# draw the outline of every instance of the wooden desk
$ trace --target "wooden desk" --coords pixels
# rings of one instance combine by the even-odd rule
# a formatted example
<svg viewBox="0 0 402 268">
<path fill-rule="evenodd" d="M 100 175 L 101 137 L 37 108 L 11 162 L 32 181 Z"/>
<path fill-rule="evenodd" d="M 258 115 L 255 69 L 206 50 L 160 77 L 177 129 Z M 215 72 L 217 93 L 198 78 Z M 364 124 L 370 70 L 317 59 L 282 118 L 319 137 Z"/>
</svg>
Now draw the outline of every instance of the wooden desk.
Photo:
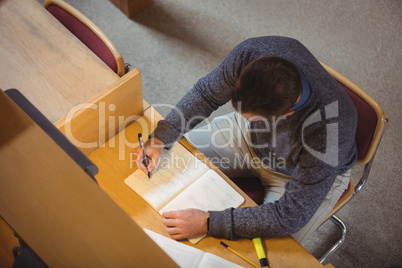
<svg viewBox="0 0 402 268">
<path fill-rule="evenodd" d="M 0 56 L 1 60 L 0 71 L 0 89 L 5 90 L 11 88 L 16 88 L 22 92 L 50 121 L 54 122 L 66 115 L 71 108 L 86 101 L 113 82 L 119 79 L 117 75 L 35 0 L 1 0 L 0 5 Z"/>
<path fill-rule="evenodd" d="M 137 135 L 140 131 L 146 138 L 156 126 L 156 122 L 162 118 L 151 106 L 145 111 L 144 116 L 129 126 L 113 138 L 102 147 L 91 153 L 88 157 L 99 167 L 99 173 L 96 177 L 100 186 L 139 226 L 150 229 L 163 235 L 168 236 L 164 226 L 161 222 L 162 217 L 139 196 L 124 183 L 124 179 L 136 170 L 136 165 L 130 161 L 130 155 L 132 148 L 138 146 Z M 322 267 L 322 265 L 299 244 L 291 237 L 265 239 L 265 246 L 268 252 L 268 257 L 271 267 Z M 250 265 L 223 247 L 219 244 L 220 240 L 212 237 L 206 237 L 195 246 L 203 251 L 215 254 L 245 267 L 251 267 Z M 259 264 L 252 241 L 247 239 L 242 239 L 237 241 L 224 241 L 229 245 L 257 264 Z M 200 154 L 195 154 L 203 161 L 212 168 L 218 172 L 236 189 L 243 194 L 246 199 L 245 206 L 255 206 L 255 203 L 247 196 L 222 173 L 218 170 L 204 157 Z M 184 139 L 180 142 L 192 152 L 195 153 L 198 151 L 190 145 Z M 193 245 L 186 240 L 185 244 Z"/>
<path fill-rule="evenodd" d="M 71 108 L 90 99 L 111 84 L 116 82 L 120 78 L 34 0 L 2 0 L 0 4 L 0 54 L 2 61 L 0 68 L 0 87 L 4 90 L 10 88 L 17 88 L 47 117 L 54 123 L 65 115 Z M 133 219 L 142 227 L 146 227 L 162 234 L 167 235 L 161 221 L 161 216 L 146 204 L 144 200 L 137 195 L 123 183 L 124 179 L 134 171 L 134 167 L 130 168 L 130 160 L 129 156 L 132 147 L 136 145 L 136 137 L 139 130 L 145 135 L 155 128 L 155 122 L 161 118 L 156 112 L 156 118 L 152 118 L 153 109 L 149 107 L 144 118 L 131 125 L 118 135 L 110 139 L 106 145 L 90 154 L 90 158 L 99 166 L 100 170 L 97 180 L 104 191 Z M 323 266 L 292 238 L 286 237 L 265 240 L 269 261 L 273 267 L 321 267 Z M 226 249 L 219 245 L 219 240 L 208 236 L 195 246 L 204 251 L 213 253 L 241 265 L 248 265 Z M 238 241 L 226 241 L 229 245 L 257 263 L 258 262 L 251 240 L 242 239 Z M 255 204 L 247 197 L 246 205 L 251 206 Z"/>
</svg>

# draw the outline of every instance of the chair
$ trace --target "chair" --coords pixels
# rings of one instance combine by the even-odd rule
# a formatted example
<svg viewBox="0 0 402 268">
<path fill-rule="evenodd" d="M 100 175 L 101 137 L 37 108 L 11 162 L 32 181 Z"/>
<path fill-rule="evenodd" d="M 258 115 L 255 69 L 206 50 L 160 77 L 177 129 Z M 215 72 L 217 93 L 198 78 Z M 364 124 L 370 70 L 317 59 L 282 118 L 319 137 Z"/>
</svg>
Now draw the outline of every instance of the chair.
<svg viewBox="0 0 402 268">
<path fill-rule="evenodd" d="M 357 127 L 355 136 L 356 140 L 358 155 L 357 163 L 364 165 L 364 169 L 356 186 L 351 182 L 334 207 L 333 211 L 329 214 L 326 220 L 329 219 L 335 223 L 340 228 L 342 233 L 341 238 L 318 260 L 322 263 L 326 262 L 331 255 L 344 243 L 347 230 L 345 224 L 337 216 L 333 215 L 346 204 L 354 196 L 362 189 L 368 179 L 375 156 L 383 135 L 388 120 L 385 116 L 383 111 L 379 104 L 361 89 L 349 80 L 325 64 L 321 63 L 326 70 L 336 79 L 353 102 L 357 111 Z"/>
<path fill-rule="evenodd" d="M 318 260 L 322 263 L 326 262 L 331 255 L 344 243 L 347 230 L 345 224 L 334 214 L 340 209 L 358 192 L 363 188 L 368 178 L 374 158 L 384 132 L 385 126 L 388 121 L 385 117 L 383 110 L 376 102 L 361 89 L 354 84 L 349 80 L 326 65 L 322 64 L 325 69 L 335 78 L 353 102 L 356 108 L 358 119 L 355 137 L 357 145 L 358 155 L 357 163 L 364 165 L 364 169 L 356 187 L 351 180 L 348 187 L 344 192 L 334 207 L 334 208 L 324 221 L 325 222 L 329 219 L 335 223 L 340 228 L 342 233 L 341 238 Z M 264 190 L 259 178 L 233 178 L 232 181 L 237 185 L 258 204 L 262 204 L 264 195 Z"/>
<path fill-rule="evenodd" d="M 132 67 L 127 63 L 125 64 L 121 54 L 110 40 L 95 24 L 84 15 L 72 6 L 61 0 L 45 0 L 44 7 L 72 33 L 91 50 L 116 73 L 120 76 L 122 76 Z"/>
</svg>

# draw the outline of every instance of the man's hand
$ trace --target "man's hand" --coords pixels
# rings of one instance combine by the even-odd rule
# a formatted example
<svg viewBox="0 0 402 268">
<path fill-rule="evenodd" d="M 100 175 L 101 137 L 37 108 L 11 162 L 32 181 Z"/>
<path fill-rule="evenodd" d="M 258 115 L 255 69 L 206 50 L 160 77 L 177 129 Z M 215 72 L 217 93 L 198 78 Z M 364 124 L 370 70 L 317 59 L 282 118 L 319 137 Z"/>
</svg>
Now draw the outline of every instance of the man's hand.
<svg viewBox="0 0 402 268">
<path fill-rule="evenodd" d="M 173 239 L 180 240 L 188 238 L 192 238 L 202 236 L 208 232 L 207 227 L 207 220 L 209 217 L 209 213 L 201 210 L 195 209 L 184 209 L 184 210 L 165 212 L 161 215 L 166 218 L 162 220 L 162 223 L 167 226 L 166 231 L 171 235 Z"/>
<path fill-rule="evenodd" d="M 143 151 L 141 147 L 134 148 L 133 151 L 134 159 L 137 166 L 140 169 L 146 173 L 154 171 L 159 161 L 162 152 L 164 147 L 164 143 L 160 140 L 159 139 L 154 137 L 148 140 L 144 143 L 145 152 L 148 158 L 148 171 L 144 163 L 144 156 Z"/>
</svg>

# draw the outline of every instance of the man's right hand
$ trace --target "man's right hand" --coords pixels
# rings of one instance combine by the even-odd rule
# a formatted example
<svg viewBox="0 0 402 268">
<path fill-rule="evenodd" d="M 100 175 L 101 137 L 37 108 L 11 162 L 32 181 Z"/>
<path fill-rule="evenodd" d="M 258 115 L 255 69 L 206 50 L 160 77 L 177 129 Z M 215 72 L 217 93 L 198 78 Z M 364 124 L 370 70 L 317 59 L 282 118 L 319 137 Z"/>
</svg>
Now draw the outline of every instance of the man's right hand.
<svg viewBox="0 0 402 268">
<path fill-rule="evenodd" d="M 148 175 L 148 171 L 153 172 L 157 166 L 158 163 L 160 159 L 160 157 L 164 147 L 164 143 L 160 140 L 157 138 L 153 137 L 145 142 L 144 144 L 145 152 L 147 156 L 149 161 L 148 162 L 148 170 L 146 167 L 144 163 L 144 159 L 145 159 L 142 148 L 140 147 L 134 148 L 133 151 L 135 162 L 138 168 L 145 172 Z"/>
</svg>

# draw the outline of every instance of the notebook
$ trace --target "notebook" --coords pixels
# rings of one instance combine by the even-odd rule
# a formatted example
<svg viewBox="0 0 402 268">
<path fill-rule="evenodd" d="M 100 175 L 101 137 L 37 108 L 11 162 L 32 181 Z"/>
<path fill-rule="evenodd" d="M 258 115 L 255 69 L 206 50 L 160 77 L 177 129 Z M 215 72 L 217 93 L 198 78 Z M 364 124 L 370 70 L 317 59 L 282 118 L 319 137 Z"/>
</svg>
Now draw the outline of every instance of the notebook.
<svg viewBox="0 0 402 268">
<path fill-rule="evenodd" d="M 232 207 L 236 208 L 243 204 L 245 200 L 240 194 L 217 173 L 206 165 L 180 144 L 176 143 L 170 150 L 164 150 L 156 172 L 152 174 L 150 179 L 143 171 L 137 170 L 125 179 L 125 183 L 145 200 L 150 205 L 161 214 L 166 211 L 179 210 L 189 208 L 199 209 L 204 211 L 213 210 L 222 210 Z M 194 244 L 198 243 L 203 237 L 188 239 Z"/>
</svg>

